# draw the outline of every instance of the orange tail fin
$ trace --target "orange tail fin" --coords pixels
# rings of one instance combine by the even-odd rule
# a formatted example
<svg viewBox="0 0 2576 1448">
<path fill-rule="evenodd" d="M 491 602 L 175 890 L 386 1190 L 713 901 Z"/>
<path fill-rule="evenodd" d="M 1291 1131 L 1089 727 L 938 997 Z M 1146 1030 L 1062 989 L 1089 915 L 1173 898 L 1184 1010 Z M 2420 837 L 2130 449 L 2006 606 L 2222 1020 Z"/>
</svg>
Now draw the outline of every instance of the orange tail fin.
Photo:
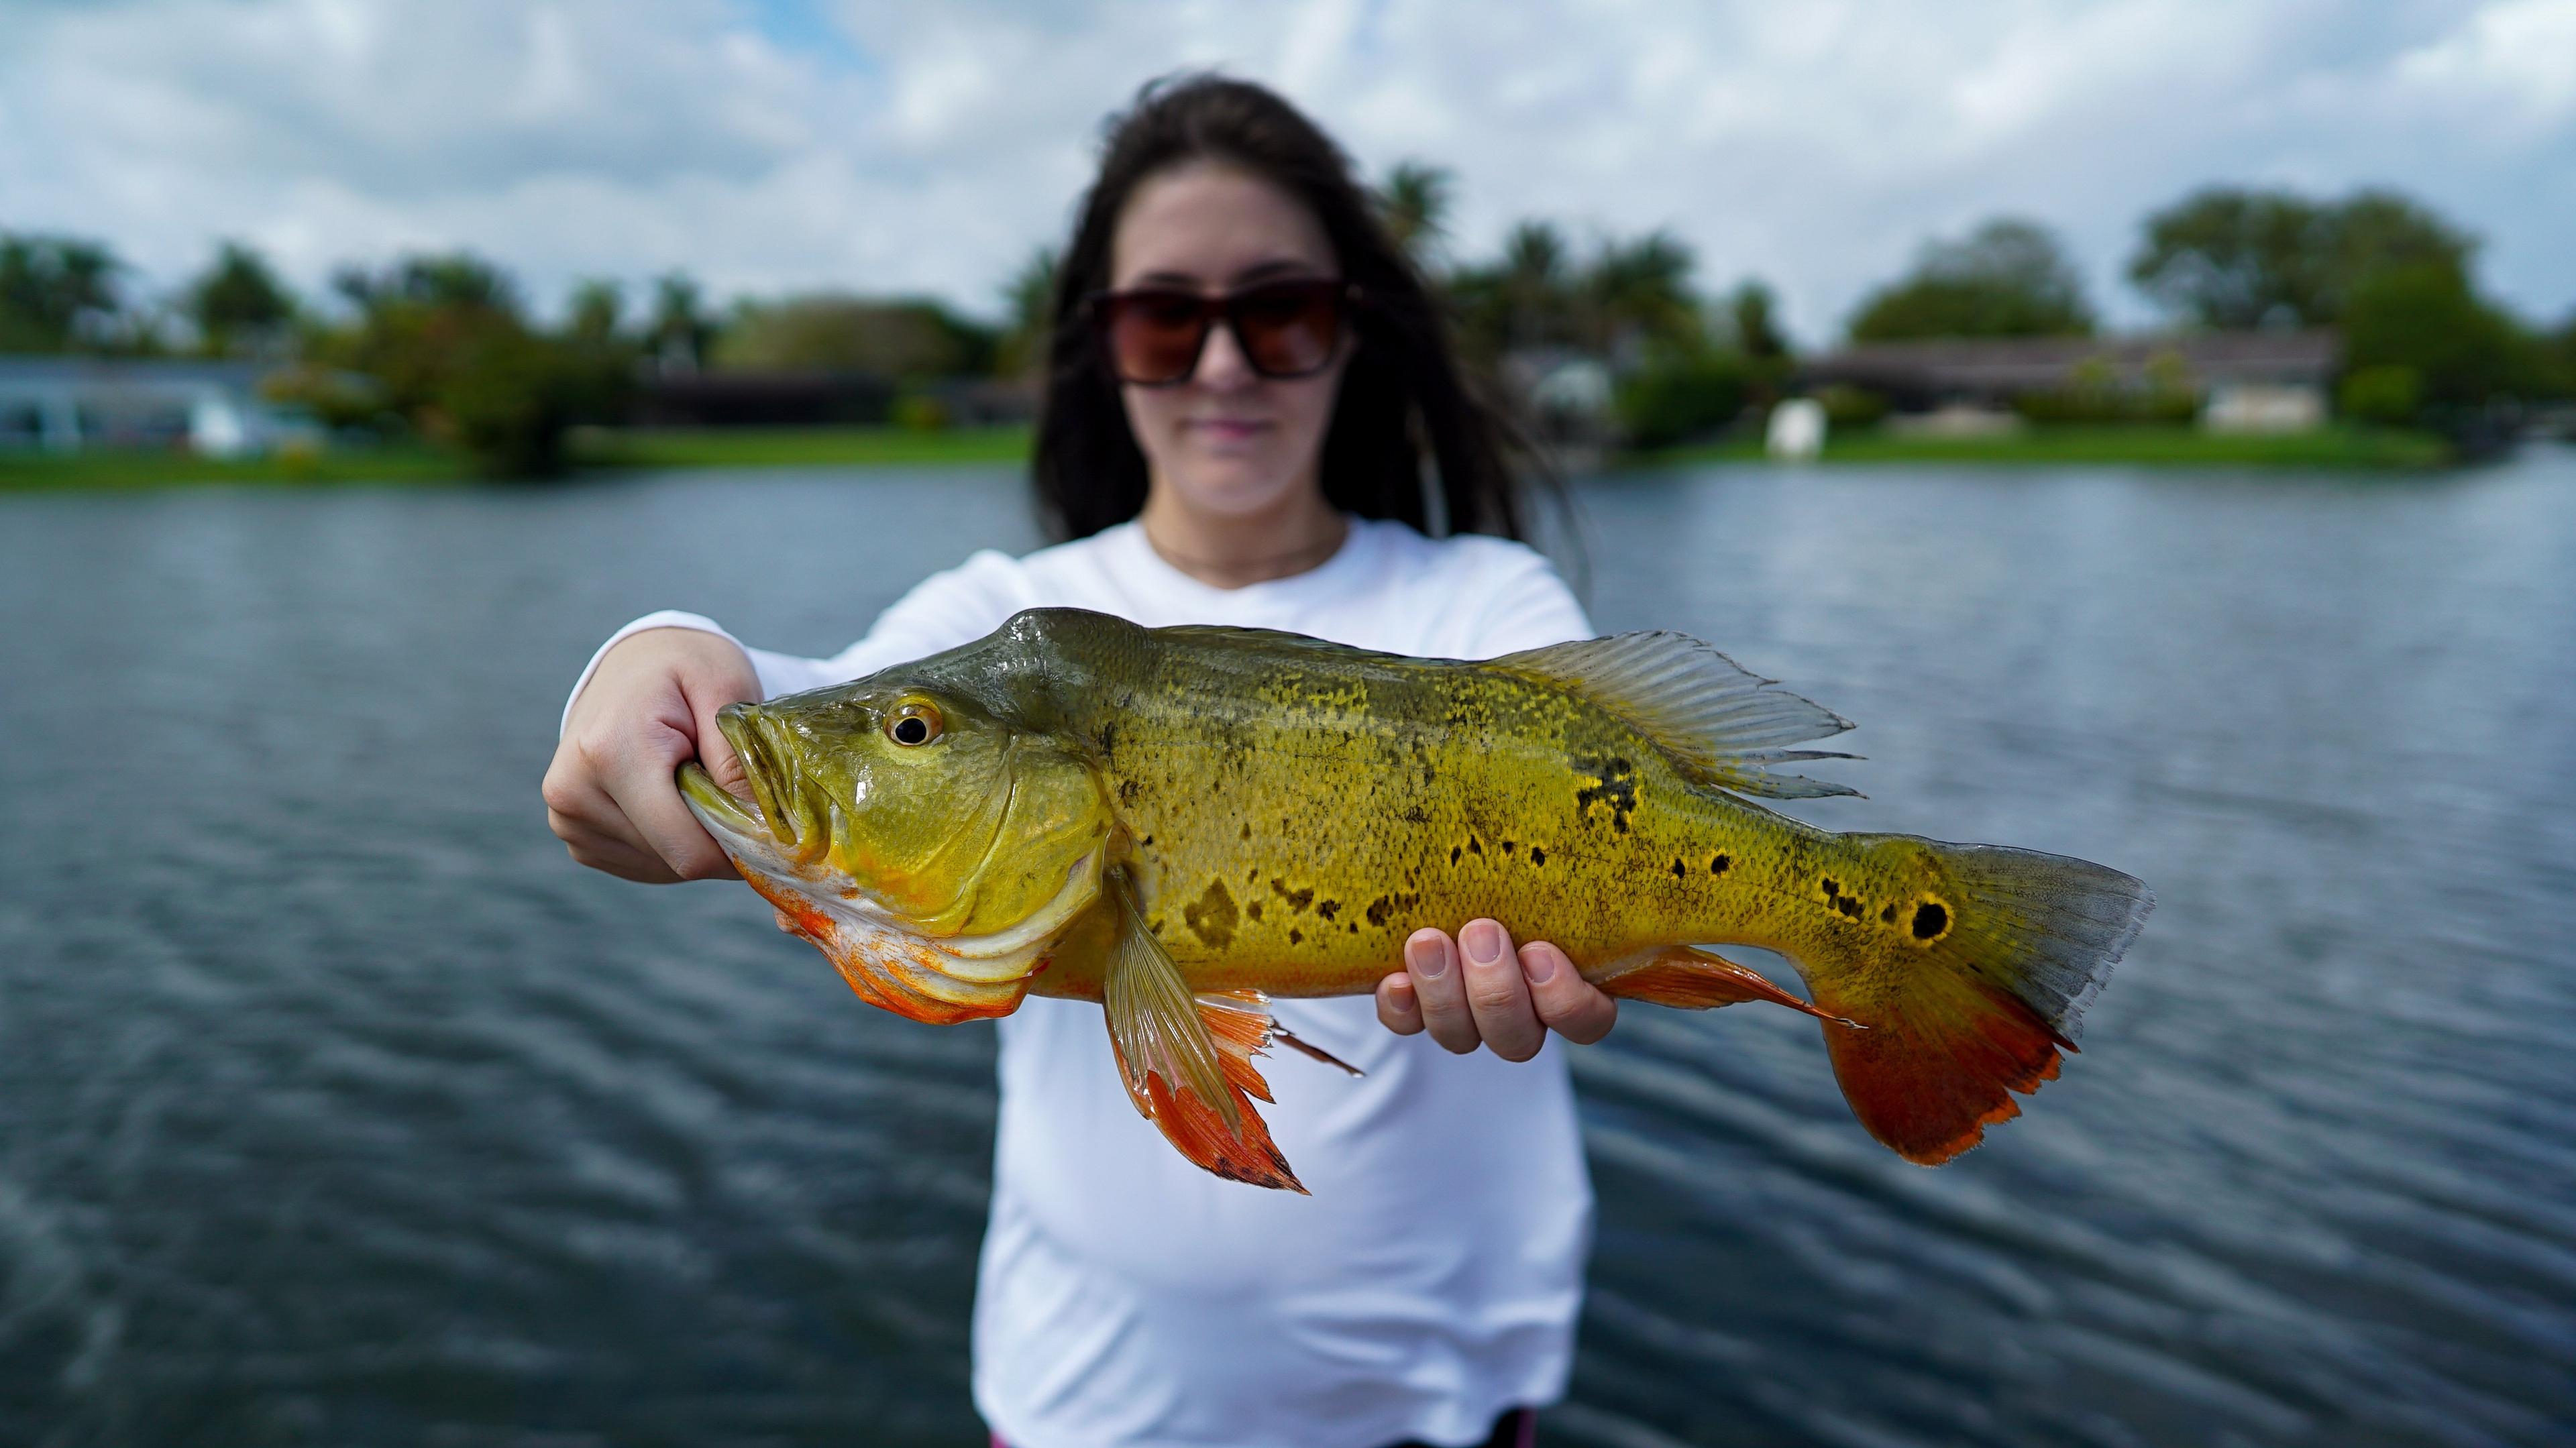
<svg viewBox="0 0 2576 1448">
<path fill-rule="evenodd" d="M 1861 848 L 1902 852 L 1911 894 L 1887 907 L 1888 938 L 1867 954 L 1847 961 L 1800 961 L 1818 1005 L 1868 1028 L 1826 1031 L 1826 1045 L 1846 1100 L 1870 1134 L 1917 1164 L 1938 1165 L 1978 1144 L 1987 1126 L 2021 1114 L 2013 1093 L 2028 1094 L 2057 1075 L 2085 1007 L 2143 924 L 2154 897 L 2137 879 L 2086 861 L 2000 847 L 1956 846 L 1897 836 L 1851 837 Z"/>
<path fill-rule="evenodd" d="M 1229 1180 L 1305 1193 L 1250 1100 L 1273 1101 L 1272 1093 L 1250 1058 L 1270 1043 L 1272 1028 L 1267 998 L 1256 991 L 1206 992 L 1195 997 L 1198 1014 L 1218 1052 L 1220 1067 L 1242 1128 L 1239 1135 L 1229 1128 L 1219 1110 L 1185 1087 L 1177 1088 L 1157 1070 L 1146 1070 L 1140 1090 L 1113 1033 L 1112 1043 L 1134 1104 L 1187 1159 L 1207 1170 Z"/>
</svg>

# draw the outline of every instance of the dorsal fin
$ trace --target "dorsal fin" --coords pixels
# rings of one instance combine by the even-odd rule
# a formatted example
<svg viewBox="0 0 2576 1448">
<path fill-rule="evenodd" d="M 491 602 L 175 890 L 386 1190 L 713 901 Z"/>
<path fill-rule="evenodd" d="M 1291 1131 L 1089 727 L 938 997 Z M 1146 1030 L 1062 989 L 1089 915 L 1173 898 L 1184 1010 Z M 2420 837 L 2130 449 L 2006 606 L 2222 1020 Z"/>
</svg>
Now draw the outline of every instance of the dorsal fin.
<svg viewBox="0 0 2576 1448">
<path fill-rule="evenodd" d="M 1745 670 L 1709 644 L 1680 633 L 1654 630 L 1572 642 L 1501 656 L 1489 666 L 1571 688 L 1602 706 L 1655 742 L 1699 784 L 1746 794 L 1782 799 L 1858 794 L 1846 786 L 1769 773 L 1763 766 L 1809 760 L 1859 757 L 1835 752 L 1784 749 L 1780 746 L 1826 737 L 1853 728 L 1849 720 Z"/>
</svg>

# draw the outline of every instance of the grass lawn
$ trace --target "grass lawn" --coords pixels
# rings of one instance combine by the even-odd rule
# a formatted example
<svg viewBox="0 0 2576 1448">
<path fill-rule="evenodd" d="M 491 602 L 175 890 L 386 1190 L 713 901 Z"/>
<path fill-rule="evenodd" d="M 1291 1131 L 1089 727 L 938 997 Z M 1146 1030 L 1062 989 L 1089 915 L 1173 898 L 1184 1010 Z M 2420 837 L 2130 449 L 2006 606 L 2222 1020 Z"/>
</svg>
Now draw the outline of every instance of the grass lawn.
<svg viewBox="0 0 2576 1448">
<path fill-rule="evenodd" d="M 1828 464 L 1936 463 L 2391 469 L 2439 466 L 2453 458 L 2446 442 L 2432 434 L 2335 428 L 2315 433 L 2277 436 L 2215 435 L 2188 428 L 2068 425 L 1988 438 L 1937 439 L 1862 432 L 1829 440 L 1822 460 Z M 579 430 L 570 444 L 576 467 L 586 470 L 801 467 L 1018 465 L 1027 459 L 1031 440 L 1027 426 L 926 431 L 884 427 L 696 430 Z M 471 478 L 472 469 L 452 451 L 415 443 L 301 456 L 219 461 L 179 452 L 89 452 L 62 456 L 0 452 L 0 490 L 142 488 L 176 484 L 219 483 L 303 485 L 453 482 Z M 1764 460 L 1759 441 L 1738 440 L 1625 456 L 1619 466 L 1649 467 Z"/>
<path fill-rule="evenodd" d="M 573 445 L 576 460 L 584 467 L 666 468 L 888 465 L 911 466 L 1017 464 L 1028 458 L 1031 433 L 1025 425 L 926 431 L 886 427 L 758 429 L 585 430 L 576 434 Z"/>
<path fill-rule="evenodd" d="M 2011 435 L 1970 438 L 1908 437 L 1875 430 L 1830 437 L 1822 455 L 1823 462 L 1863 464 L 1940 462 L 2055 465 L 2233 466 L 2364 469 L 2431 467 L 2453 460 L 2450 446 L 2439 436 L 2427 433 L 2334 427 L 2311 433 L 2276 435 L 2212 434 L 2191 427 L 2107 426 L 2041 427 Z M 1759 441 L 1739 440 L 1637 455 L 1628 460 L 1641 465 L 1718 461 L 1761 461 L 1765 455 Z"/>
<path fill-rule="evenodd" d="M 416 443 L 297 456 L 286 455 L 229 460 L 202 457 L 181 451 L 90 451 L 64 455 L 0 452 L 0 491 L 59 489 L 101 490 L 156 487 L 174 484 L 225 483 L 276 485 L 321 485 L 358 482 L 452 482 L 469 475 L 469 469 L 451 452 Z"/>
</svg>

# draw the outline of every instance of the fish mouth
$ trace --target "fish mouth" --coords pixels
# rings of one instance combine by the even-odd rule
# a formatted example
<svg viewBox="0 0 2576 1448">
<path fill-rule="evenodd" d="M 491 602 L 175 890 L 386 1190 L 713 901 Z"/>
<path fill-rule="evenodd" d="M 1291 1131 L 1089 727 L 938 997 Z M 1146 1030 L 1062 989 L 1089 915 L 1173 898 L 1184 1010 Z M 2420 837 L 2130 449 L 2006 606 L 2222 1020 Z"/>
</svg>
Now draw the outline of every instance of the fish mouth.
<svg viewBox="0 0 2576 1448">
<path fill-rule="evenodd" d="M 757 802 L 747 802 L 717 785 L 698 760 L 692 759 L 681 764 L 675 778 L 684 802 L 701 823 L 732 854 L 745 855 L 777 867 L 788 863 L 769 824 L 767 811 Z"/>
<path fill-rule="evenodd" d="M 717 728 L 734 750 L 752 792 L 762 841 L 782 862 L 800 870 L 818 863 L 829 850 L 832 835 L 830 810 L 821 807 L 819 791 L 810 788 L 795 764 L 795 755 L 776 734 L 778 724 L 743 704 L 732 704 L 718 711 Z M 707 785 L 718 797 L 740 804 L 708 778 Z"/>
</svg>

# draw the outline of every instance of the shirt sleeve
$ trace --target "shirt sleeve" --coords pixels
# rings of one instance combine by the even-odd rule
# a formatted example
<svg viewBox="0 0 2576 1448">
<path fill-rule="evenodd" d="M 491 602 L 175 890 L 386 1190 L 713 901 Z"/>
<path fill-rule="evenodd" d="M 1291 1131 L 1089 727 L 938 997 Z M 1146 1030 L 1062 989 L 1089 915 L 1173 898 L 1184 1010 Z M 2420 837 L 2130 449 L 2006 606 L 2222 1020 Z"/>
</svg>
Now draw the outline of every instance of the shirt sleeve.
<svg viewBox="0 0 2576 1448">
<path fill-rule="evenodd" d="M 1472 585 L 1485 596 L 1486 604 L 1472 630 L 1468 657 L 1480 659 L 1594 636 L 1595 630 L 1565 581 L 1545 556 L 1525 546 L 1505 545 L 1494 550 Z"/>
<path fill-rule="evenodd" d="M 764 698 L 840 683 L 983 637 L 1021 608 L 1028 590 L 1015 559 L 989 549 L 952 568 L 923 580 L 882 613 L 866 635 L 836 655 L 814 658 L 752 648 L 706 616 L 675 610 L 656 611 L 625 624 L 596 650 L 567 696 L 564 719 L 610 649 L 632 635 L 655 628 L 686 628 L 713 633 L 739 646 L 753 664 Z"/>
</svg>

